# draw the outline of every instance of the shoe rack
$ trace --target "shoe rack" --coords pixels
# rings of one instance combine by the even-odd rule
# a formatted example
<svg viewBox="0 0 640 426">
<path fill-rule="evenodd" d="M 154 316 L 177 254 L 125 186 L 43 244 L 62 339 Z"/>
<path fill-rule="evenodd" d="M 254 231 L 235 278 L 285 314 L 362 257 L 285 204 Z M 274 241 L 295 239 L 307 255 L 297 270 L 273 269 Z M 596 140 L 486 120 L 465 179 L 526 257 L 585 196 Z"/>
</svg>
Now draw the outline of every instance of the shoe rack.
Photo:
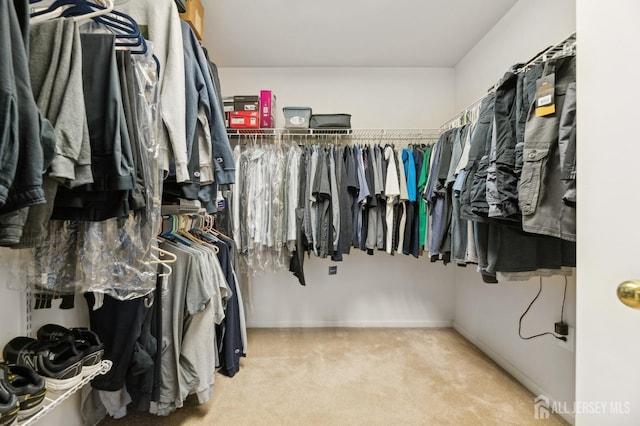
<svg viewBox="0 0 640 426">
<path fill-rule="evenodd" d="M 105 374 L 112 368 L 112 361 L 108 360 L 102 360 L 101 369 L 83 378 L 83 380 L 73 387 L 67 390 L 63 393 L 48 391 L 43 402 L 43 407 L 34 415 L 18 423 L 19 426 L 23 426 L 35 424 L 36 422 L 44 417 L 63 402 L 81 389 L 97 376 Z"/>
</svg>

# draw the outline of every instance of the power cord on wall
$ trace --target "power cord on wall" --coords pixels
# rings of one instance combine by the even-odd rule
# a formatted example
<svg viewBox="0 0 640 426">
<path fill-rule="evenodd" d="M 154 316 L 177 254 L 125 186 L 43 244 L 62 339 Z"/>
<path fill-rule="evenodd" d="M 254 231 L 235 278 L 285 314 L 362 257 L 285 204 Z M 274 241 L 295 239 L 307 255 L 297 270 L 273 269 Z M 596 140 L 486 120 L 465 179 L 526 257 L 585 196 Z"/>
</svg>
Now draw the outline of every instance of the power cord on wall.
<svg viewBox="0 0 640 426">
<path fill-rule="evenodd" d="M 540 283 L 538 292 L 525 311 L 521 316 L 519 320 L 519 329 L 518 329 L 520 338 L 524 340 L 529 340 L 543 336 L 548 335 L 552 336 L 559 340 L 567 341 L 567 337 L 563 335 L 559 336 L 552 332 L 545 332 L 538 334 L 530 336 L 522 336 L 522 323 L 524 318 L 530 310 L 535 302 L 539 297 L 542 291 L 542 277 L 540 277 Z M 564 323 L 564 309 L 566 300 L 567 284 L 567 279 L 565 275 L 565 282 L 564 293 L 561 312 L 561 322 Z"/>
</svg>

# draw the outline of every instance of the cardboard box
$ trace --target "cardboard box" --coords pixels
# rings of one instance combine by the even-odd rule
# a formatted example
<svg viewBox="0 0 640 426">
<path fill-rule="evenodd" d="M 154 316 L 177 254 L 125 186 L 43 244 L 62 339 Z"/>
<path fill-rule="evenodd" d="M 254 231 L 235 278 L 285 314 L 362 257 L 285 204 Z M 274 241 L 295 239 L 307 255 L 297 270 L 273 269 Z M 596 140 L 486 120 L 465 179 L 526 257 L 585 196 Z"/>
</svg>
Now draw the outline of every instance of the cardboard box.
<svg viewBox="0 0 640 426">
<path fill-rule="evenodd" d="M 229 122 L 230 128 L 239 129 L 256 129 L 260 128 L 260 116 L 259 111 L 234 111 L 229 113 L 230 115 Z"/>
<path fill-rule="evenodd" d="M 234 111 L 254 111 L 258 112 L 260 109 L 260 100 L 259 96 L 251 95 L 235 95 L 234 98 Z"/>
<path fill-rule="evenodd" d="M 275 128 L 275 117 L 274 112 L 276 109 L 276 97 L 271 90 L 261 90 L 260 95 L 260 128 Z"/>
<path fill-rule="evenodd" d="M 198 40 L 202 40 L 203 33 L 204 13 L 204 7 L 201 0 L 186 0 L 186 13 L 180 13 L 180 18 L 187 22 L 193 30 Z"/>
</svg>

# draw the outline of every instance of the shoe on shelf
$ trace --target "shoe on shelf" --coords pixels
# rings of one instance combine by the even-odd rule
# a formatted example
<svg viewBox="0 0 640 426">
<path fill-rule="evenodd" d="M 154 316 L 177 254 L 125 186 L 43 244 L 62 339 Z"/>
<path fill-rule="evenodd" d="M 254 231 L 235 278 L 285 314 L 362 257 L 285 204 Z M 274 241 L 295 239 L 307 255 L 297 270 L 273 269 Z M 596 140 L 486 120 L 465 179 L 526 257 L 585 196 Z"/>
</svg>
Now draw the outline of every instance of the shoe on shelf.
<svg viewBox="0 0 640 426">
<path fill-rule="evenodd" d="M 45 379 L 47 388 L 51 391 L 63 391 L 73 387 L 82 381 L 82 374 L 83 360 L 81 355 L 75 350 L 74 345 L 66 341 L 39 341 L 28 337 L 20 336 L 13 339 L 6 344 L 3 352 L 4 360 L 10 363 L 30 367 Z"/>
<path fill-rule="evenodd" d="M 85 328 L 68 328 L 55 324 L 48 324 L 41 327 L 37 333 L 37 338 L 42 341 L 66 341 L 72 343 L 76 351 L 82 356 L 83 362 L 83 375 L 87 376 L 92 374 L 99 370 L 102 366 L 102 361 L 104 353 L 104 346 L 101 342 L 97 334 Z"/>
<path fill-rule="evenodd" d="M 41 405 L 45 397 L 46 393 L 45 381 L 36 371 L 29 367 L 12 364 L 0 364 L 0 381 L 9 392 L 15 395 L 18 399 L 19 405 L 18 420 L 23 420 L 37 413 L 42 407 Z"/>
<path fill-rule="evenodd" d="M 19 404 L 17 396 L 10 392 L 5 386 L 5 384 L 0 381 L 0 426 L 6 426 L 13 425 L 17 423 L 17 418 L 19 410 Z"/>
</svg>

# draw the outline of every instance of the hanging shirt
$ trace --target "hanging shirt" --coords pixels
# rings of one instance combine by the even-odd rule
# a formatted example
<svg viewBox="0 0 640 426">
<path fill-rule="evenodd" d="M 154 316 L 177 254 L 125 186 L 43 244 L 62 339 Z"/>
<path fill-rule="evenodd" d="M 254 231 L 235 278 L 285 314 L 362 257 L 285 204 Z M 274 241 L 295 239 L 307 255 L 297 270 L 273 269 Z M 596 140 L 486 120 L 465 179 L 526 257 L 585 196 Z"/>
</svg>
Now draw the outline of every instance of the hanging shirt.
<svg viewBox="0 0 640 426">
<path fill-rule="evenodd" d="M 426 187 L 430 162 L 431 152 L 431 147 L 425 147 L 424 156 L 419 176 L 418 184 L 419 212 L 419 243 L 421 247 L 425 245 L 427 229 L 428 225 L 427 202 L 424 196 L 424 194 Z"/>
<path fill-rule="evenodd" d="M 415 167 L 414 159 L 412 150 L 406 148 L 402 150 L 402 160 L 404 168 L 404 172 L 406 180 L 407 196 L 408 200 L 411 202 L 417 201 L 417 185 Z"/>
<path fill-rule="evenodd" d="M 405 204 L 408 199 L 408 195 L 407 182 L 402 159 L 402 151 L 398 151 L 396 155 L 396 160 L 398 163 L 400 190 L 398 221 L 398 250 L 401 251 L 404 244 L 404 234 L 406 222 L 406 208 Z"/>
<path fill-rule="evenodd" d="M 354 155 L 353 147 L 345 147 L 343 156 L 344 162 L 344 173 L 343 184 L 346 188 L 344 199 L 344 213 L 343 215 L 346 220 L 341 222 L 344 226 L 344 231 L 342 236 L 343 240 L 343 252 L 349 254 L 354 240 L 357 211 L 357 205 L 356 201 L 359 188 L 356 165 Z"/>
<path fill-rule="evenodd" d="M 429 240 L 427 245 L 431 255 L 435 255 L 439 254 L 439 247 L 433 241 L 434 230 L 436 223 L 441 223 L 444 212 L 444 204 L 441 199 L 439 199 L 435 188 L 438 175 L 438 169 L 440 165 L 440 159 L 443 145 L 448 134 L 444 133 L 440 137 L 436 145 L 435 150 L 432 154 L 432 161 L 426 188 L 425 195 L 428 202 L 429 214 L 431 218 L 429 223 L 431 231 L 428 236 Z"/>
<path fill-rule="evenodd" d="M 385 185 L 386 209 L 385 216 L 387 230 L 386 241 L 385 245 L 387 253 L 392 254 L 393 252 L 393 241 L 394 219 L 394 206 L 398 203 L 400 194 L 400 185 L 398 179 L 398 175 L 394 159 L 395 155 L 393 148 L 390 146 L 386 146 L 384 152 L 385 158 L 387 161 L 386 180 Z"/>
<path fill-rule="evenodd" d="M 186 133 L 185 106 L 186 98 L 184 82 L 185 78 L 182 31 L 176 6 L 173 0 L 136 0 L 116 5 L 116 9 L 132 17 L 142 28 L 146 28 L 147 33 L 142 35 L 152 42 L 154 53 L 160 63 L 159 82 L 161 112 L 164 125 L 160 137 L 160 166 L 165 172 L 169 170 L 170 152 L 174 153 L 177 183 L 188 180 L 189 176 L 187 165 L 187 153 L 185 137 Z"/>
<path fill-rule="evenodd" d="M 298 206 L 299 193 L 300 189 L 300 162 L 303 152 L 301 148 L 296 145 L 294 145 L 289 148 L 286 171 L 286 183 L 285 187 L 286 195 L 286 205 L 285 209 L 286 215 L 285 227 L 286 229 L 286 242 L 290 251 L 295 251 L 297 235 L 296 220 L 296 210 Z"/>
<path fill-rule="evenodd" d="M 333 252 L 337 252 L 340 235 L 340 220 L 341 222 L 340 212 L 339 189 L 337 181 L 337 174 L 335 154 L 335 146 L 331 145 L 328 152 L 329 166 L 330 187 L 331 195 L 332 223 L 333 228 L 331 234 L 333 235 L 332 242 L 332 246 Z"/>
<path fill-rule="evenodd" d="M 314 246 L 317 250 L 316 254 L 320 257 L 326 257 L 329 253 L 329 243 L 332 239 L 330 228 L 332 226 L 331 213 L 331 191 L 329 177 L 328 152 L 324 148 L 318 147 L 317 152 L 318 156 L 316 173 L 313 188 L 312 187 L 313 195 L 316 201 L 317 213 L 317 232 Z"/>
<path fill-rule="evenodd" d="M 357 146 L 354 149 L 354 155 L 356 163 L 359 188 L 359 192 L 357 198 L 357 207 L 358 205 L 356 221 L 356 238 L 354 241 L 354 247 L 360 248 L 362 239 L 363 229 L 363 209 L 365 208 L 368 198 L 371 194 L 366 178 L 365 174 L 363 158 L 363 150 Z"/>
<path fill-rule="evenodd" d="M 375 172 L 376 172 L 378 186 L 376 189 L 376 195 L 378 199 L 377 208 L 377 218 L 376 216 L 377 228 L 376 245 L 378 249 L 383 250 L 385 249 L 386 222 L 386 200 L 384 196 L 385 178 L 384 170 L 386 170 L 386 164 L 384 157 L 383 149 L 379 145 L 375 145 L 374 154 L 376 166 Z"/>
</svg>

